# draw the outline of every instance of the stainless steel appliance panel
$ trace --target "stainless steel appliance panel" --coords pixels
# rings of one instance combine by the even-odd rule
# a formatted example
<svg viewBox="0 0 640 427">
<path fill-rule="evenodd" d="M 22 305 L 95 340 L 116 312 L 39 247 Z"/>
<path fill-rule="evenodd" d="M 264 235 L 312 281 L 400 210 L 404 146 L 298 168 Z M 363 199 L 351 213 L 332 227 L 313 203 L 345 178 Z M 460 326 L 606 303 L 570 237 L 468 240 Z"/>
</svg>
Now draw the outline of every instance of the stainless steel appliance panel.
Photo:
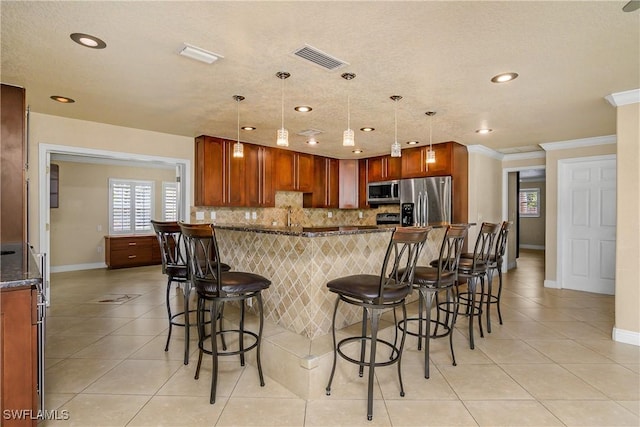
<svg viewBox="0 0 640 427">
<path fill-rule="evenodd" d="M 413 204 L 413 224 L 423 226 L 432 223 L 450 222 L 452 217 L 451 212 L 451 193 L 452 185 L 451 176 L 445 177 L 434 177 L 410 179 L 404 179 L 400 181 L 400 198 L 401 206 L 406 203 Z"/>
</svg>

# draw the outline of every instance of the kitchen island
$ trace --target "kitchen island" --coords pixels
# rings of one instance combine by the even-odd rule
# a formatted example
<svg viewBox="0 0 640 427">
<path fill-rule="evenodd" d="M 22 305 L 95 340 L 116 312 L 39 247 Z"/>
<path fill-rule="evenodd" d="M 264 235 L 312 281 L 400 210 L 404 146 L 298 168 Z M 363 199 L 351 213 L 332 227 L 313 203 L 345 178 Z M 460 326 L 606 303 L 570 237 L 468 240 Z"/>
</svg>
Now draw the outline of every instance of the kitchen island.
<svg viewBox="0 0 640 427">
<path fill-rule="evenodd" d="M 356 274 L 372 274 L 379 275 L 385 252 L 394 227 L 384 226 L 302 227 L 268 227 L 245 225 L 216 225 L 216 234 L 223 262 L 231 265 L 234 270 L 251 272 L 265 276 L 272 281 L 271 287 L 263 292 L 264 310 L 265 319 L 306 338 L 312 339 L 330 333 L 335 296 L 326 289 L 326 282 L 339 277 Z M 432 230 L 420 257 L 419 264 L 426 265 L 437 256 L 445 229 L 440 227 Z M 357 308 L 344 306 L 338 313 L 337 328 L 341 328 L 360 321 L 362 314 Z"/>
</svg>

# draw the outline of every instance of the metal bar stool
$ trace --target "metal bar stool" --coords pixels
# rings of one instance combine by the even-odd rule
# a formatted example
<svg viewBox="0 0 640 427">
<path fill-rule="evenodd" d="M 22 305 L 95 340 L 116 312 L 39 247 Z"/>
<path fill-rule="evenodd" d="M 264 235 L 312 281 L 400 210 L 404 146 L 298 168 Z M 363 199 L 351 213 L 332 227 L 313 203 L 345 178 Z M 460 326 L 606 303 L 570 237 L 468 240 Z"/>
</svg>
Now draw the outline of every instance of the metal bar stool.
<svg viewBox="0 0 640 427">
<path fill-rule="evenodd" d="M 265 385 L 260 358 L 260 349 L 264 319 L 261 292 L 271 286 L 271 281 L 260 275 L 246 272 L 223 271 L 216 238 L 214 226 L 210 224 L 189 224 L 179 223 L 185 241 L 187 256 L 188 276 L 196 289 L 198 297 L 197 314 L 199 356 L 195 376 L 198 380 L 203 353 L 212 354 L 212 377 L 210 403 L 215 403 L 218 369 L 218 357 L 239 355 L 241 367 L 245 365 L 245 353 L 256 348 L 256 360 L 261 387 Z M 209 305 L 210 319 L 217 319 L 221 312 L 223 304 L 234 301 L 240 305 L 240 316 L 238 328 L 216 328 L 216 322 L 212 321 L 210 334 L 206 334 L 204 322 L 207 302 Z M 255 297 L 258 314 L 259 326 L 257 332 L 245 329 L 245 302 Z M 225 345 L 220 352 L 217 345 L 217 336 L 224 338 L 225 334 L 238 336 L 237 350 L 227 350 Z M 211 350 L 204 349 L 206 338 L 210 338 Z M 244 339 L 254 340 L 247 346 Z"/>
<path fill-rule="evenodd" d="M 448 225 L 441 245 L 438 259 L 433 267 L 421 266 L 415 266 L 413 288 L 419 290 L 420 296 L 418 303 L 418 317 L 411 317 L 397 323 L 398 328 L 410 335 L 418 336 L 418 350 L 422 350 L 422 339 L 425 338 L 425 378 L 429 379 L 429 360 L 430 338 L 449 337 L 449 341 L 453 365 L 456 365 L 453 343 L 453 329 L 456 320 L 458 308 L 458 301 L 453 289 L 458 277 L 458 265 L 461 253 L 468 230 L 468 225 Z M 435 298 L 438 318 L 431 320 L 431 311 Z M 418 332 L 408 331 L 409 322 L 417 322 Z M 438 303 L 438 296 L 441 292 L 445 294 L 446 298 L 445 302 Z M 438 333 L 439 326 L 443 328 L 444 332 Z M 444 312 L 445 318 L 441 319 L 441 311 Z M 435 327 L 431 333 L 432 323 Z"/>
<path fill-rule="evenodd" d="M 379 319 L 383 311 L 402 307 L 403 319 L 406 319 L 405 298 L 411 293 L 414 268 L 421 250 L 432 227 L 418 228 L 397 228 L 393 231 L 384 259 L 380 275 L 366 274 L 353 275 L 335 279 L 327 283 L 328 290 L 337 294 L 332 323 L 332 332 L 334 351 L 333 365 L 326 391 L 327 396 L 331 394 L 331 385 L 334 377 L 338 354 L 344 359 L 359 366 L 359 377 L 363 376 L 364 367 L 368 367 L 368 383 L 367 418 L 372 421 L 373 413 L 373 393 L 374 373 L 375 367 L 386 366 L 397 363 L 400 386 L 400 396 L 404 396 L 401 371 L 401 360 L 406 334 L 403 332 L 399 347 L 397 341 L 397 332 L 393 343 L 378 338 Z M 336 342 L 336 318 L 340 301 L 363 308 L 361 335 L 348 337 Z M 342 347 L 350 342 L 361 342 L 360 358 L 356 360 L 343 352 Z M 391 348 L 390 360 L 376 361 L 376 347 L 378 343 Z M 367 320 L 370 315 L 371 335 L 367 331 Z M 366 353 L 367 342 L 370 342 L 369 357 L 367 362 Z"/>
</svg>

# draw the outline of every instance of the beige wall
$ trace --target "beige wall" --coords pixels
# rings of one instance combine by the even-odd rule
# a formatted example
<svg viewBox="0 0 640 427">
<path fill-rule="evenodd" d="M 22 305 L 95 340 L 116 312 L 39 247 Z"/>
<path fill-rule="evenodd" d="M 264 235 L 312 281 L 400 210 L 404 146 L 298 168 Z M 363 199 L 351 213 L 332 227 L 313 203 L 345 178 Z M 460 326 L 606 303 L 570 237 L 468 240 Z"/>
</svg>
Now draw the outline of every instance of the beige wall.
<svg viewBox="0 0 640 427">
<path fill-rule="evenodd" d="M 83 163 L 55 161 L 59 165 L 60 175 L 60 201 L 59 208 L 50 209 L 50 254 L 52 272 L 62 266 L 75 266 L 87 264 L 101 264 L 105 262 L 104 247 L 104 236 L 109 233 L 108 215 L 109 195 L 109 178 L 145 180 L 154 181 L 155 203 L 155 211 L 154 218 L 160 219 L 162 214 L 162 181 L 175 182 L 175 171 L 171 169 L 117 166 Z"/>
<path fill-rule="evenodd" d="M 557 201 L 558 191 L 558 161 L 564 159 L 578 158 L 616 154 L 616 144 L 608 144 L 595 146 L 578 148 L 546 151 L 546 202 L 545 245 L 545 281 L 554 282 L 557 280 L 557 249 L 558 245 L 557 238 L 557 213 L 558 205 Z"/>
<path fill-rule="evenodd" d="M 124 153 L 152 156 L 165 157 L 175 159 L 185 159 L 191 162 L 191 175 L 193 171 L 194 151 L 194 138 L 167 134 L 94 122 L 72 119 L 37 113 L 30 113 L 29 146 L 30 165 L 28 173 L 30 182 L 29 205 L 29 225 L 30 241 L 37 251 L 41 250 L 39 238 L 39 225 L 44 219 L 39 216 L 39 194 L 38 185 L 39 181 L 38 158 L 40 144 L 48 144 Z M 193 200 L 193 188 L 190 188 L 191 200 Z"/>
<path fill-rule="evenodd" d="M 640 280 L 638 274 L 638 265 L 640 265 L 640 137 L 640 103 L 617 107 L 617 110 L 617 222 L 616 249 L 615 321 L 614 339 L 630 342 L 634 339 L 623 339 L 617 334 L 635 334 L 635 343 L 640 342 Z"/>
<path fill-rule="evenodd" d="M 528 182 L 520 182 L 520 189 L 527 189 L 536 188 L 540 190 L 540 217 L 520 217 L 520 236 L 519 243 L 520 247 L 531 247 L 534 249 L 542 249 L 545 245 L 545 218 L 546 216 L 545 201 L 546 188 L 545 181 Z"/>
<path fill-rule="evenodd" d="M 473 250 L 473 246 L 482 222 L 492 222 L 496 223 L 502 221 L 502 162 L 494 157 L 470 150 L 469 155 L 469 204 L 468 221 L 477 223 L 478 225 L 470 228 L 468 238 L 470 250 Z"/>
</svg>

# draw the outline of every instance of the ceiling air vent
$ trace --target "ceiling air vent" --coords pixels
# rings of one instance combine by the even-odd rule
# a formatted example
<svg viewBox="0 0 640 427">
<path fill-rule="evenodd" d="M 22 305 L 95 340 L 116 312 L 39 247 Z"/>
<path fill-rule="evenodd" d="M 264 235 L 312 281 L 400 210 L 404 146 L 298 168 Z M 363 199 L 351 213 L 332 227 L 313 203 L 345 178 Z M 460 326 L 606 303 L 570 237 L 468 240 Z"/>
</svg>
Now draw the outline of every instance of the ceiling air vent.
<svg viewBox="0 0 640 427">
<path fill-rule="evenodd" d="M 294 55 L 306 60 L 327 70 L 333 71 L 345 67 L 349 64 L 325 53 L 318 49 L 308 45 L 304 45 L 302 48 L 298 49 L 293 52 Z"/>
</svg>

